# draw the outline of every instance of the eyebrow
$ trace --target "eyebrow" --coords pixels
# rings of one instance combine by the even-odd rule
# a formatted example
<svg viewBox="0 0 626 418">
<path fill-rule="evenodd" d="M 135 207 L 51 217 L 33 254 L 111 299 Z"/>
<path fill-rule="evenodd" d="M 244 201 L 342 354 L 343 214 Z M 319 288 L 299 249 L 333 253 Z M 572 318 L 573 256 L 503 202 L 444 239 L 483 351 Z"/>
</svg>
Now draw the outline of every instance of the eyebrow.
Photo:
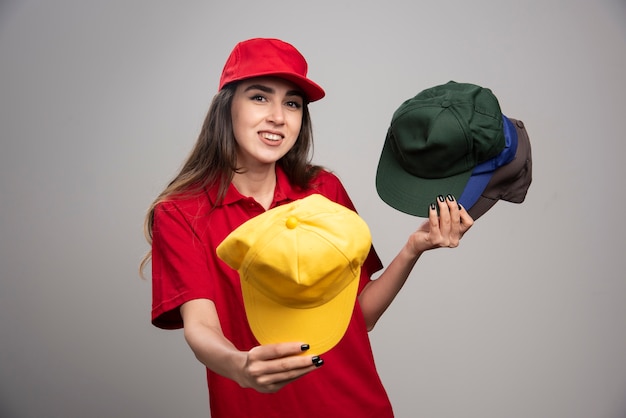
<svg viewBox="0 0 626 418">
<path fill-rule="evenodd" d="M 259 90 L 269 94 L 274 94 L 275 90 L 272 88 L 268 86 L 261 84 L 253 84 L 249 86 L 244 90 L 246 92 L 252 90 Z M 289 96 L 297 96 L 303 99 L 304 99 L 304 93 L 299 90 L 289 90 L 286 95 Z"/>
</svg>

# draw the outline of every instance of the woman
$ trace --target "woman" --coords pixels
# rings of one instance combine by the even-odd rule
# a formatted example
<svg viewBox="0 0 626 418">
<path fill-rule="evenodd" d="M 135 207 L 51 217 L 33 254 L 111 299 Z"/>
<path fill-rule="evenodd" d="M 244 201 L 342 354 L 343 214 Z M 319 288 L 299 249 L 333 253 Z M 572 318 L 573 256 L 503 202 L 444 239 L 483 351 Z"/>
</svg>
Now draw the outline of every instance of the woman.
<svg viewBox="0 0 626 418">
<path fill-rule="evenodd" d="M 472 226 L 473 220 L 452 196 L 440 196 L 430 207 L 428 220 L 410 236 L 403 248 L 377 280 L 371 280 L 371 275 L 383 267 L 373 247 L 362 268 L 357 302 L 347 330 L 342 340 L 321 358 L 315 354 L 305 340 L 260 346 L 250 330 L 246 320 L 238 274 L 218 259 L 215 249 L 230 232 L 249 219 L 274 207 L 317 193 L 354 210 L 351 200 L 336 175 L 309 163 L 313 135 L 307 104 L 324 96 L 323 89 L 306 77 L 308 63 L 294 47 L 280 40 L 256 38 L 239 43 L 228 58 L 221 77 L 219 91 L 214 98 L 196 144 L 180 172 L 152 205 L 146 219 L 147 235 L 152 248 L 141 267 L 152 257 L 153 300 L 152 320 L 154 325 L 165 329 L 184 328 L 184 336 L 199 361 L 206 366 L 212 417 L 391 417 L 394 413 L 376 370 L 367 333 L 371 330 L 401 288 L 423 251 L 440 247 L 456 247 L 464 233 Z"/>
</svg>

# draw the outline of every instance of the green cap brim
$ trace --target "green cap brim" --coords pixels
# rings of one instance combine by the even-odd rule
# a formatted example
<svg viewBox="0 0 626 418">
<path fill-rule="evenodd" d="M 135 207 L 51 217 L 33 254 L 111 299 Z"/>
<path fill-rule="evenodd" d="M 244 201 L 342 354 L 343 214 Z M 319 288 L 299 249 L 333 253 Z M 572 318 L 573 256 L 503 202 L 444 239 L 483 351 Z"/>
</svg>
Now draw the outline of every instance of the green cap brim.
<svg viewBox="0 0 626 418">
<path fill-rule="evenodd" d="M 472 169 L 455 175 L 443 178 L 420 178 L 413 175 L 404 170 L 397 161 L 391 148 L 388 136 L 385 141 L 378 165 L 376 176 L 376 186 L 377 192 L 381 199 L 390 206 L 407 214 L 424 218 L 428 217 L 430 203 L 436 202 L 437 196 L 450 194 L 457 198 L 461 195 L 472 173 Z"/>
</svg>

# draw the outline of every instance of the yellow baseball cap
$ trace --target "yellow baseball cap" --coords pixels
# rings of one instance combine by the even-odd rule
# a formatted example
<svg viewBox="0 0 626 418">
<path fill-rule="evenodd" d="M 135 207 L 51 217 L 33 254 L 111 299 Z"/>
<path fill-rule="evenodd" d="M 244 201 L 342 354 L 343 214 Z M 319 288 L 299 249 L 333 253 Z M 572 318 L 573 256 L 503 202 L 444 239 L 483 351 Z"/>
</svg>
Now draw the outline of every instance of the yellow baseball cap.
<svg viewBox="0 0 626 418">
<path fill-rule="evenodd" d="M 217 248 L 217 255 L 240 275 L 245 310 L 252 332 L 261 344 L 300 341 L 311 345 L 311 352 L 321 354 L 331 349 L 341 340 L 350 321 L 356 299 L 361 268 L 371 248 L 371 235 L 367 224 L 357 213 L 318 194 L 315 194 L 269 210 L 249 220 L 230 233 Z"/>
</svg>

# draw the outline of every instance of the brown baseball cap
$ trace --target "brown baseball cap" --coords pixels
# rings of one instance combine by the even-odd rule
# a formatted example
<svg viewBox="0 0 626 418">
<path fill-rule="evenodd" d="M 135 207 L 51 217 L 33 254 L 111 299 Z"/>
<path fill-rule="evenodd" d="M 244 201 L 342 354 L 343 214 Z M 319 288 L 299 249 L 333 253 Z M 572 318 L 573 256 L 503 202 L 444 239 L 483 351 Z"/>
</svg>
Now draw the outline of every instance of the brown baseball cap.
<svg viewBox="0 0 626 418">
<path fill-rule="evenodd" d="M 480 217 L 498 202 L 498 200 L 503 200 L 514 203 L 522 203 L 525 199 L 527 192 L 532 181 L 532 161 L 530 140 L 524 124 L 521 120 L 510 118 L 508 119 L 514 124 L 518 139 L 518 143 L 515 156 L 512 161 L 505 165 L 501 166 L 494 171 L 493 175 L 478 200 L 467 210 L 474 220 Z"/>
</svg>

